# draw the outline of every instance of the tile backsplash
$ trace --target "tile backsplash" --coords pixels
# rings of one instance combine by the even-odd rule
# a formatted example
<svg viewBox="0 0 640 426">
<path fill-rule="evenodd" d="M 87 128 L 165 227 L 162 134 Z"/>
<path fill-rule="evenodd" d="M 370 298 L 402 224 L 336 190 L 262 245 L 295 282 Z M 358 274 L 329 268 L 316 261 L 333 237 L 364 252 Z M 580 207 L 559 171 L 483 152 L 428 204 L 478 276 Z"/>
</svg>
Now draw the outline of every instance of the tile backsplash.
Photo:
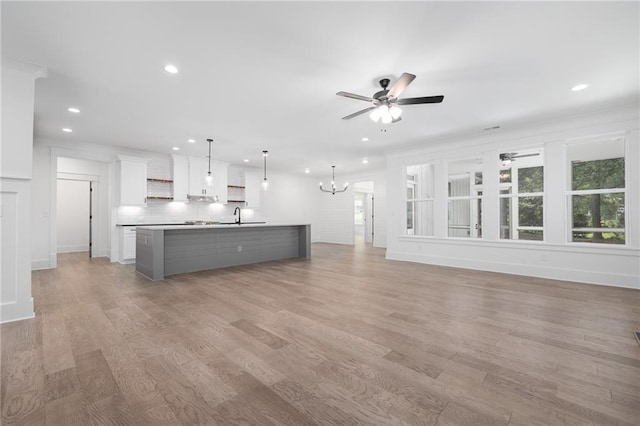
<svg viewBox="0 0 640 426">
<path fill-rule="evenodd" d="M 233 214 L 235 207 L 242 205 L 240 204 L 222 204 L 202 202 L 170 202 L 159 200 L 148 200 L 146 207 L 142 207 L 122 206 L 117 208 L 116 224 L 157 223 L 161 223 L 182 222 L 192 220 L 219 221 L 230 221 L 234 220 Z M 259 211 L 250 208 L 242 208 L 242 220 L 267 220 Z"/>
</svg>

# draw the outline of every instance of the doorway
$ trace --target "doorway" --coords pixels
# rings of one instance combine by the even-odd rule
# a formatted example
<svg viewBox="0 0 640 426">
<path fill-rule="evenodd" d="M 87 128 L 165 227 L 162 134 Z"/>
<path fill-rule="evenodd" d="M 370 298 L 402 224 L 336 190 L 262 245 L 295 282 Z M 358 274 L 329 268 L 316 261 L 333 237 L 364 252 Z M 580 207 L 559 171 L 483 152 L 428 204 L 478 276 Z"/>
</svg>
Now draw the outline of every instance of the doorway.
<svg viewBox="0 0 640 426">
<path fill-rule="evenodd" d="M 374 181 L 365 181 L 363 182 L 355 182 L 354 187 L 354 244 L 373 244 L 374 238 Z"/>
<path fill-rule="evenodd" d="M 68 253 L 87 252 L 89 257 L 93 257 L 93 234 L 92 230 L 93 224 L 93 182 L 88 180 L 64 179 L 60 178 L 57 180 L 56 205 L 56 226 L 57 242 L 56 253 Z"/>
</svg>

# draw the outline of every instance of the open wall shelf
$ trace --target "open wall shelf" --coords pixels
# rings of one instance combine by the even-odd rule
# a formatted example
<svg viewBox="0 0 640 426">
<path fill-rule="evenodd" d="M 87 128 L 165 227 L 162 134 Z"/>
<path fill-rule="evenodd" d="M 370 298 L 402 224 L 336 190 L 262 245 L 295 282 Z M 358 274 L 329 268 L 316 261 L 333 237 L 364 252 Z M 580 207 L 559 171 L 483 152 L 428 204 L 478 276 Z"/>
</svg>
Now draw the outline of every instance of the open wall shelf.
<svg viewBox="0 0 640 426">
<path fill-rule="evenodd" d="M 173 194 L 173 180 L 169 179 L 151 178 L 147 178 L 147 200 L 162 200 L 171 201 L 174 199 Z"/>
</svg>

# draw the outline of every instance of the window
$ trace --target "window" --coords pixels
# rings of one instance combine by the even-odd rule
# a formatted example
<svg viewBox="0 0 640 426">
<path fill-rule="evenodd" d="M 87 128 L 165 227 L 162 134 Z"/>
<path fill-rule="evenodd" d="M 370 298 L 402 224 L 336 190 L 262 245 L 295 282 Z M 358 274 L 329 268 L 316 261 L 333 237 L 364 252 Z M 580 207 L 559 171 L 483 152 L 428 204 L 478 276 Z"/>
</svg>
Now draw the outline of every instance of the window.
<svg viewBox="0 0 640 426">
<path fill-rule="evenodd" d="M 480 238 L 482 234 L 482 172 L 477 170 L 482 168 L 481 160 L 463 160 L 449 163 L 448 190 L 448 236 L 453 237 Z"/>
<path fill-rule="evenodd" d="M 504 161 L 499 175 L 500 189 L 499 199 L 500 205 L 500 239 L 535 240 L 543 240 L 544 234 L 543 228 L 544 206 L 544 173 L 542 153 L 539 149 L 538 151 L 511 153 L 510 161 Z"/>
<path fill-rule="evenodd" d="M 433 164 L 424 164 L 420 165 L 408 166 L 406 170 L 406 235 L 433 236 L 433 219 L 434 187 L 434 168 Z"/>
<path fill-rule="evenodd" d="M 570 170 L 570 189 L 567 194 L 570 214 L 571 231 L 569 237 L 569 241 L 578 242 L 616 244 L 625 244 L 625 221 L 626 201 L 624 139 L 611 140 L 576 144 L 567 146 L 567 154 Z"/>
</svg>

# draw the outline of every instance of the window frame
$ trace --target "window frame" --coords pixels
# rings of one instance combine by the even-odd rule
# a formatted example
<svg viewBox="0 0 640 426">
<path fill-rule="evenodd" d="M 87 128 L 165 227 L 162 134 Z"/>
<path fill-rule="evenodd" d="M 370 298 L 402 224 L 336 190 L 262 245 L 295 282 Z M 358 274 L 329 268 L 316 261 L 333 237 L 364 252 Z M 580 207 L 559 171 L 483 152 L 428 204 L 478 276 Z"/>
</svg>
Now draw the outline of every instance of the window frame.
<svg viewBox="0 0 640 426">
<path fill-rule="evenodd" d="M 498 223 L 499 231 L 499 241 L 524 241 L 536 243 L 542 243 L 546 241 L 545 223 L 547 202 L 545 193 L 545 189 L 547 184 L 544 179 L 545 171 L 544 151 L 541 147 L 538 151 L 542 161 L 534 163 L 525 162 L 521 162 L 521 166 L 514 161 L 507 165 L 501 165 L 498 172 L 500 173 L 505 170 L 510 170 L 510 175 L 511 182 L 498 183 L 499 214 L 498 219 L 500 222 L 501 214 L 500 212 L 502 199 L 510 199 L 509 206 L 510 233 L 509 238 L 502 238 L 501 225 L 502 224 Z M 520 225 L 519 208 L 519 198 L 540 197 L 542 200 L 542 226 L 526 226 Z M 543 192 L 519 192 L 519 181 L 520 169 L 536 168 L 541 166 L 543 179 Z M 537 240 L 521 239 L 519 233 L 523 231 L 542 231 L 542 240 Z M 512 190 L 508 193 L 501 193 L 505 190 Z"/>
<path fill-rule="evenodd" d="M 624 188 L 606 188 L 582 190 L 573 190 L 573 161 L 567 157 L 565 164 L 566 170 L 565 201 L 566 205 L 566 228 L 565 243 L 577 245 L 581 247 L 596 247 L 600 248 L 607 247 L 629 247 L 630 243 L 629 238 L 630 234 L 628 226 L 629 220 L 629 177 L 628 144 L 624 137 L 609 138 L 577 142 L 565 145 L 565 151 L 570 146 L 591 143 L 603 143 L 619 141 L 623 144 L 623 157 L 617 156 L 601 157 L 591 160 L 583 160 L 583 162 L 622 158 L 624 163 Z M 624 198 L 624 228 L 598 228 L 590 227 L 575 228 L 573 225 L 574 221 L 573 214 L 573 195 L 592 195 L 594 194 L 623 194 Z M 624 243 L 599 243 L 591 241 L 573 241 L 573 232 L 624 233 Z"/>
<path fill-rule="evenodd" d="M 432 162 L 424 162 L 426 163 L 410 164 L 403 165 L 403 181 L 405 182 L 404 197 L 405 202 L 403 228 L 402 236 L 409 237 L 434 238 L 435 226 L 433 214 L 433 211 L 435 207 L 435 188 L 431 192 L 431 197 L 415 197 L 416 193 L 416 189 L 417 179 L 410 180 L 408 176 L 417 176 L 417 174 L 409 173 L 407 169 L 411 167 L 420 166 L 430 166 L 435 168 L 435 164 Z M 416 203 L 419 202 L 431 203 L 432 208 L 431 227 L 433 230 L 432 235 L 423 235 L 415 234 L 416 212 Z M 408 203 L 412 203 L 412 229 L 415 233 L 409 233 L 408 222 Z M 407 189 L 411 188 L 414 196 L 412 199 L 408 197 Z M 435 171 L 431 179 L 435 180 Z M 433 183 L 435 187 L 435 181 Z"/>
<path fill-rule="evenodd" d="M 484 190 L 483 183 L 485 178 L 483 174 L 482 165 L 477 163 L 474 167 L 470 168 L 467 172 L 451 174 L 447 174 L 447 224 L 446 222 L 447 231 L 446 238 L 469 240 L 477 240 L 482 239 L 482 227 L 484 210 L 482 204 L 484 201 Z M 469 201 L 469 236 L 453 236 L 449 235 L 450 229 L 467 229 L 467 227 L 450 224 L 451 212 L 451 201 Z M 453 177 L 468 175 L 469 192 L 469 196 L 450 196 L 450 179 Z M 476 184 L 477 175 L 479 172 L 482 179 L 482 183 Z M 480 214 L 480 222 L 476 221 Z M 460 160 L 453 160 L 448 163 L 454 162 Z M 478 209 L 478 202 L 481 204 Z"/>
</svg>

